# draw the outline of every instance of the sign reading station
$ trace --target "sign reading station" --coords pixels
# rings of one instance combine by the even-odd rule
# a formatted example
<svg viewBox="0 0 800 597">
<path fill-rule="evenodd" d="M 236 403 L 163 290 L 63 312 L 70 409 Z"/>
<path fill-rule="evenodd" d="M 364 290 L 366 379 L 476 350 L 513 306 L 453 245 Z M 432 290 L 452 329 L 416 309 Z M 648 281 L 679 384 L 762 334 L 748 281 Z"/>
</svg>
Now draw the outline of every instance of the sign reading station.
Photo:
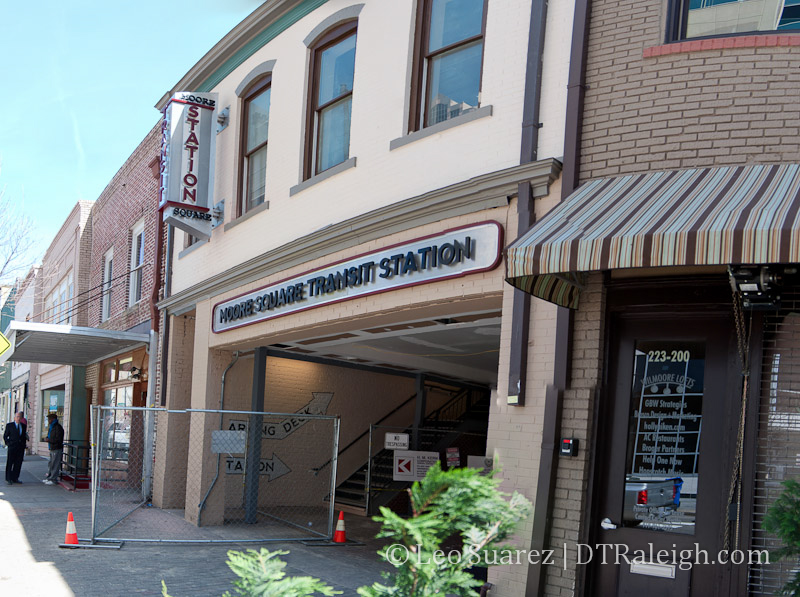
<svg viewBox="0 0 800 597">
<path fill-rule="evenodd" d="M 212 329 L 217 333 L 296 312 L 363 296 L 494 269 L 499 263 L 502 237 L 502 229 L 497 222 L 484 222 L 401 244 L 345 261 L 286 280 L 222 302 L 214 306 Z"/>
<path fill-rule="evenodd" d="M 171 224 L 201 239 L 210 239 L 212 219 L 210 211 L 213 192 L 215 140 L 214 127 L 215 123 L 214 114 L 217 102 L 217 93 L 178 92 L 172 97 L 165 108 L 162 129 L 160 208 L 164 222 Z"/>
</svg>

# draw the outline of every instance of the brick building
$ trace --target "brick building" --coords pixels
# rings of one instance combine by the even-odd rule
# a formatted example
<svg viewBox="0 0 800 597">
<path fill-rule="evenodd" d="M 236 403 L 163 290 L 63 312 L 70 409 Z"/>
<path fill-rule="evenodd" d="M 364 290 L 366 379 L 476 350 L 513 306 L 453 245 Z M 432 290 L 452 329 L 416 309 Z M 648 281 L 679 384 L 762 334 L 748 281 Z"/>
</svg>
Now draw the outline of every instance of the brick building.
<svg viewBox="0 0 800 597">
<path fill-rule="evenodd" d="M 778 543 L 760 527 L 767 508 L 781 491 L 780 481 L 797 475 L 796 359 L 797 239 L 800 202 L 800 77 L 798 73 L 798 22 L 789 3 L 577 1 L 573 49 L 562 201 L 509 248 L 509 281 L 540 298 L 560 305 L 547 358 L 554 367 L 553 381 L 541 414 L 544 436 L 540 453 L 533 545 L 572 550 L 558 566 L 534 568 L 525 594 L 623 594 L 650 592 L 667 595 L 771 594 L 786 581 L 791 564 L 763 564 L 745 552 L 744 562 L 704 565 L 699 555 L 673 555 L 658 561 L 646 549 L 707 550 L 715 561 L 718 551 L 772 548 Z M 597 550 L 593 561 L 580 566 L 575 544 L 610 543 L 647 551 L 642 561 L 601 563 Z M 578 438 L 581 447 L 575 456 L 557 455 L 560 438 Z M 514 444 L 527 438 L 523 423 L 507 440 Z M 528 372 L 540 366 L 529 361 Z"/>
<path fill-rule="evenodd" d="M 66 439 L 64 472 L 73 484 L 88 483 L 90 436 L 94 422 L 110 429 L 103 447 L 117 459 L 127 459 L 132 417 L 114 409 L 91 421 L 91 405 L 142 407 L 157 378 L 149 373 L 156 363 L 157 333 L 154 324 L 154 288 L 160 281 L 157 202 L 160 141 L 160 125 L 154 126 L 103 191 L 96 202 L 82 201 L 77 204 L 47 251 L 37 277 L 32 312 L 21 303 L 10 325 L 11 350 L 2 356 L 20 370 L 20 388 L 30 388 L 26 399 L 32 450 L 47 455 L 45 415 L 55 411 L 64 425 Z M 141 442 L 143 432 L 153 429 L 134 428 Z"/>
<path fill-rule="evenodd" d="M 530 560 L 489 570 L 493 596 L 657 593 L 666 595 L 771 593 L 784 582 L 792 566 L 757 562 L 706 565 L 681 555 L 602 564 L 598 544 L 618 544 L 630 550 L 749 550 L 776 545 L 760 525 L 783 480 L 797 475 L 800 438 L 796 385 L 800 188 L 800 116 L 795 3 L 579 0 L 572 3 L 419 0 L 414 3 L 276 1 L 263 4 L 205 55 L 156 105 L 165 115 L 105 190 L 95 209 L 86 325 L 133 336 L 111 358 L 90 361 L 86 381 L 94 402 L 112 406 L 161 405 L 152 459 L 151 424 L 129 411 L 114 411 L 102 458 L 128 468 L 127 488 L 198 527 L 221 528 L 248 504 L 254 515 L 292 507 L 307 513 L 328 507 L 329 490 L 297 490 L 335 460 L 335 504 L 368 515 L 399 487 L 373 473 L 372 434 L 407 430 L 412 447 L 459 458 L 491 456 L 502 462 L 503 489 L 520 491 L 536 504 L 517 536 L 524 549 L 556 554 L 555 565 Z M 337 447 L 307 435 L 268 441 L 278 426 L 217 411 L 336 414 L 341 424 Z M 223 456 L 214 432 L 248 430 L 251 469 L 237 470 L 243 448 Z M 155 320 L 143 298 L 151 295 L 164 235 L 164 286 Z M 161 216 L 147 209 L 158 192 L 153 168 L 161 171 Z M 311 463 L 299 459 L 300 450 L 317 450 Z M 276 455 L 287 470 L 273 480 Z"/>
<path fill-rule="evenodd" d="M 111 330 L 147 336 L 154 342 L 158 322 L 153 317 L 153 292 L 161 274 L 157 258 L 161 229 L 158 223 L 157 205 L 159 160 L 161 133 L 158 123 L 144 138 L 97 199 L 92 214 L 94 232 L 91 256 L 91 295 L 87 303 L 89 326 L 101 330 Z M 107 351 L 108 357 L 97 361 L 87 368 L 87 387 L 92 392 L 92 403 L 109 406 L 145 406 L 151 369 L 155 360 L 154 343 L 147 345 L 140 342 L 123 351 Z M 103 416 L 104 425 L 116 430 L 116 435 L 106 435 L 110 447 L 120 457 L 124 457 L 128 448 L 127 440 L 131 432 L 131 417 L 127 411 L 111 411 Z"/>
<path fill-rule="evenodd" d="M 12 362 L 7 364 L 10 369 L 11 379 L 9 395 L 4 401 L 0 398 L 1 417 L 4 422 L 13 421 L 13 413 L 23 410 L 29 420 L 35 420 L 38 405 L 36 400 L 31 401 L 31 391 L 36 381 L 38 370 L 38 364 L 23 362 Z M 23 321 L 31 321 L 35 313 L 34 307 L 37 303 L 36 296 L 37 286 L 36 281 L 40 270 L 39 266 L 34 266 L 27 273 L 24 278 L 19 278 L 15 284 L 16 294 L 10 319 L 19 319 Z"/>
<path fill-rule="evenodd" d="M 15 313 L 13 325 L 54 326 L 87 326 L 87 305 L 81 300 L 89 289 L 89 267 L 92 242 L 91 201 L 79 201 L 74 207 L 45 253 L 37 276 L 32 315 L 24 312 Z M 53 346 L 52 359 L 34 352 L 30 358 L 13 359 L 19 362 L 39 363 L 31 367 L 36 373 L 28 401 L 31 414 L 28 420 L 28 431 L 31 441 L 31 450 L 42 455 L 48 455 L 46 414 L 55 412 L 64 427 L 66 440 L 88 440 L 88 403 L 85 382 L 85 367 L 64 364 L 70 360 L 70 351 L 62 346 Z M 22 341 L 14 340 L 14 349 Z"/>
<path fill-rule="evenodd" d="M 159 414 L 153 498 L 156 507 L 185 508 L 185 519 L 199 526 L 225 526 L 255 486 L 260 510 L 326 507 L 326 492 L 299 491 L 310 465 L 324 465 L 332 446 L 319 446 L 318 463 L 301 461 L 296 436 L 271 443 L 267 424 L 261 454 L 248 454 L 250 461 L 278 456 L 292 472 L 273 480 L 235 471 L 235 459 L 221 460 L 212 451 L 213 432 L 237 428 L 236 416 L 198 412 L 217 408 L 295 413 L 321 395 L 329 397 L 321 411 L 341 417 L 335 481 L 337 506 L 365 515 L 400 491 L 391 477 L 380 479 L 371 472 L 370 432 L 381 440 L 387 430 L 408 430 L 411 447 L 444 454 L 448 447 L 463 466 L 473 457 L 499 456 L 508 488 L 535 498 L 536 479 L 530 457 L 537 440 L 534 404 L 515 414 L 506 392 L 512 359 L 511 340 L 522 327 L 514 318 L 530 301 L 503 281 L 502 254 L 505 243 L 533 221 L 534 196 L 538 213 L 558 202 L 564 138 L 568 47 L 573 8 L 567 4 L 473 2 L 357 3 L 274 2 L 263 5 L 212 49 L 157 105 L 169 115 L 165 131 L 184 131 L 167 155 L 186 154 L 181 171 L 164 162 L 165 190 L 180 180 L 186 183 L 164 203 L 165 216 L 178 228 L 167 256 L 171 287 L 159 304 L 164 322 L 166 366 L 161 404 L 174 412 Z M 493 595 L 520 595 L 528 566 L 492 569 Z M 204 183 L 188 161 L 204 154 L 203 134 L 214 141 L 210 197 L 197 200 Z M 551 338 L 556 306 L 541 304 L 530 337 Z M 528 439 L 513 444 L 504 440 L 525 419 Z M 533 392 L 545 392 L 544 373 L 529 382 Z M 460 430 L 452 435 L 434 427 L 437 420 Z M 208 134 L 203 120 L 212 106 L 215 118 Z M 531 350 L 545 369 L 548 355 Z M 471 446 L 455 435 L 477 438 Z M 532 520 L 520 532 L 530 536 Z"/>
</svg>

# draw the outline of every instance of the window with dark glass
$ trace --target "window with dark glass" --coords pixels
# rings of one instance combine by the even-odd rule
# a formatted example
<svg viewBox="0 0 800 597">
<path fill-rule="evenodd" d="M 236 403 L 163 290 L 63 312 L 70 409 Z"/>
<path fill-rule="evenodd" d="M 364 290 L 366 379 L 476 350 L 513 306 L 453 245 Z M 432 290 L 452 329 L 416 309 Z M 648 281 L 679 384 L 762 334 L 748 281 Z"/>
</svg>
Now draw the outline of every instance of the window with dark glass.
<svg viewBox="0 0 800 597">
<path fill-rule="evenodd" d="M 261 204 L 265 201 L 267 155 L 270 101 L 271 95 L 271 77 L 266 77 L 255 84 L 244 97 L 242 147 L 242 192 L 241 213 L 245 213 Z"/>
<path fill-rule="evenodd" d="M 353 21 L 340 26 L 321 37 L 312 47 L 311 67 L 312 71 L 312 81 L 308 122 L 307 126 L 305 179 L 309 178 L 349 159 L 350 129 L 354 72 L 357 22 Z"/>
<path fill-rule="evenodd" d="M 676 0 L 674 7 L 674 19 L 672 30 L 668 34 L 668 41 L 720 35 L 772 31 L 777 32 L 795 30 L 800 30 L 800 0 Z"/>
<path fill-rule="evenodd" d="M 112 285 L 113 277 L 113 247 L 104 255 L 103 278 L 101 300 L 101 322 L 106 320 L 110 317 L 111 313 Z"/>
<path fill-rule="evenodd" d="M 129 296 L 129 305 L 134 305 L 142 299 L 143 288 L 142 290 L 144 262 L 144 221 L 137 224 L 132 230 L 130 275 Z"/>
<path fill-rule="evenodd" d="M 485 15 L 485 0 L 426 0 L 419 3 L 418 8 L 414 71 L 412 81 L 412 100 L 410 129 L 415 130 L 436 124 L 477 109 L 480 103 L 480 93 Z"/>
</svg>

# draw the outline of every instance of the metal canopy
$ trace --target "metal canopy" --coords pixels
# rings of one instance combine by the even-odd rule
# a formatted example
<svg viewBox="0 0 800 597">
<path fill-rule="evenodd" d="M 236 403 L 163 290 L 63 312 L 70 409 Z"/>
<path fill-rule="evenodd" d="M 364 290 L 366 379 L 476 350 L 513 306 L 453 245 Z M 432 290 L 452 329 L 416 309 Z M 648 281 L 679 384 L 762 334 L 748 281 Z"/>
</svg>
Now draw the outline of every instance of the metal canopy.
<svg viewBox="0 0 800 597">
<path fill-rule="evenodd" d="M 66 325 L 16 321 L 11 321 L 6 334 L 12 347 L 0 356 L 0 365 L 6 361 L 17 362 L 28 362 L 78 366 L 84 366 L 97 362 L 114 355 L 149 343 L 149 335 L 145 334 Z"/>
</svg>

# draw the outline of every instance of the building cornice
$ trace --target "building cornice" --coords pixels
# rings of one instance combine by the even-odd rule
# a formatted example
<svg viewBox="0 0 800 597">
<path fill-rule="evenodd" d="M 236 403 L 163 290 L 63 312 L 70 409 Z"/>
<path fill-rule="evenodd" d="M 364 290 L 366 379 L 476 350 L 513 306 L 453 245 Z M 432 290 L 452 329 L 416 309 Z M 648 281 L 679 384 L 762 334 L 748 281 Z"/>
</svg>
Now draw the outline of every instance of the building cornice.
<svg viewBox="0 0 800 597">
<path fill-rule="evenodd" d="M 215 87 L 246 60 L 275 37 L 329 0 L 268 0 L 244 19 L 206 53 L 154 106 L 161 111 L 172 96 L 180 91 L 208 92 Z"/>
<path fill-rule="evenodd" d="M 529 182 L 536 197 L 547 195 L 550 186 L 560 175 L 561 163 L 553 158 L 529 163 L 482 175 L 380 208 L 321 229 L 250 259 L 160 301 L 157 308 L 177 314 L 190 310 L 197 302 L 216 296 L 326 255 L 351 248 L 367 242 L 432 223 L 489 209 L 507 206 L 510 198 L 517 196 L 519 183 Z"/>
</svg>

